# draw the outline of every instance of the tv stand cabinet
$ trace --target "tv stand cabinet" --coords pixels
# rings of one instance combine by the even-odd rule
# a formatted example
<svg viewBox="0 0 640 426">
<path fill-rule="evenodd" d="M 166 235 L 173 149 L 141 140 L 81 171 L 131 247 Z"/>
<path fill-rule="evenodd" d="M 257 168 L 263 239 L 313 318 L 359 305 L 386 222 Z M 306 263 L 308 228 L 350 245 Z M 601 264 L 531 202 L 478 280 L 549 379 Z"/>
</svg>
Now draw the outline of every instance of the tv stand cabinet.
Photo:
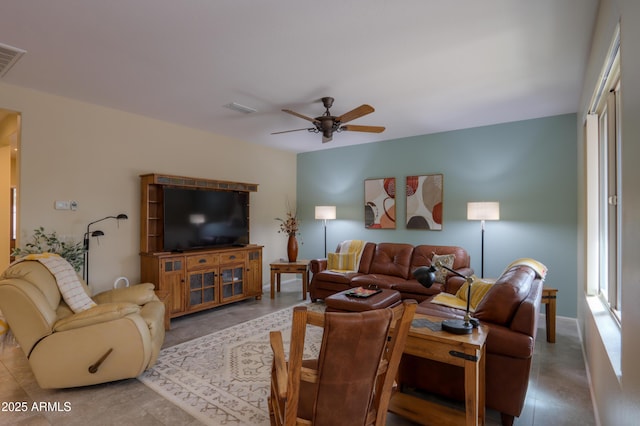
<svg viewBox="0 0 640 426">
<path fill-rule="evenodd" d="M 253 297 L 259 300 L 262 296 L 262 246 L 248 245 L 244 247 L 234 247 L 178 253 L 167 252 L 155 253 L 141 253 L 141 274 L 142 282 L 151 282 L 156 284 L 156 292 L 168 294 L 169 316 L 172 318 Z"/>
<path fill-rule="evenodd" d="M 163 252 L 164 235 L 163 222 L 163 195 L 165 187 L 191 188 L 205 190 L 218 190 L 256 192 L 257 184 L 210 180 L 155 174 L 141 175 L 141 232 L 140 237 L 141 281 L 155 283 L 157 293 L 163 295 L 168 312 L 168 317 L 172 318 L 191 313 L 254 297 L 260 300 L 262 296 L 262 246 L 252 244 L 176 252 Z"/>
</svg>

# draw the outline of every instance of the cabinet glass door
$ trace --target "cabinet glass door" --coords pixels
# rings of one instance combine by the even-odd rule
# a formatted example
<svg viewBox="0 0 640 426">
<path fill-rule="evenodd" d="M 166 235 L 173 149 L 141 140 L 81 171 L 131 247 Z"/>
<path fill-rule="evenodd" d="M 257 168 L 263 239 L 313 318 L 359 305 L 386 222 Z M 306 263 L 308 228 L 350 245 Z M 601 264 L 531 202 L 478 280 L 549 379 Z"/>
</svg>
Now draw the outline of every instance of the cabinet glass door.
<svg viewBox="0 0 640 426">
<path fill-rule="evenodd" d="M 197 272 L 189 274 L 189 282 L 190 294 L 189 303 L 191 307 L 203 304 L 207 304 L 216 302 L 215 287 L 215 276 L 214 272 Z"/>
<path fill-rule="evenodd" d="M 222 299 L 225 300 L 242 296 L 244 293 L 244 265 L 236 265 L 238 266 L 226 267 L 221 268 L 221 277 Z"/>
</svg>

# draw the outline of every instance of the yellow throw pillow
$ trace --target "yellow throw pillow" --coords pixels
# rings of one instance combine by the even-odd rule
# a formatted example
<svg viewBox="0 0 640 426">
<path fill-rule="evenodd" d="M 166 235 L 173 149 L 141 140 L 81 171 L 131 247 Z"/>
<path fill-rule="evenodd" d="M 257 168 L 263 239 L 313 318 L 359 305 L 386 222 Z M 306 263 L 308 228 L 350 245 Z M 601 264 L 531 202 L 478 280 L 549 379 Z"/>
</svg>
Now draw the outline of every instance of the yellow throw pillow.
<svg viewBox="0 0 640 426">
<path fill-rule="evenodd" d="M 464 301 L 452 294 L 447 293 L 443 292 L 436 295 L 431 299 L 431 303 L 433 303 L 453 308 L 461 309 L 466 311 L 466 301 Z"/>
<path fill-rule="evenodd" d="M 487 293 L 490 289 L 494 282 L 494 281 L 478 279 L 477 277 L 473 276 L 474 280 L 471 289 L 470 311 L 473 312 L 477 306 Z M 456 297 L 466 302 L 467 301 L 468 285 L 469 285 L 466 281 L 465 284 L 460 288 L 456 294 Z"/>
<path fill-rule="evenodd" d="M 505 272 L 514 266 L 522 265 L 531 267 L 537 274 L 540 278 L 545 279 L 548 270 L 546 266 L 540 262 L 534 259 L 530 258 L 522 258 L 514 261 L 505 268 Z"/>
<path fill-rule="evenodd" d="M 337 271 L 355 271 L 355 253 L 328 253 L 327 262 L 327 269 Z"/>
</svg>

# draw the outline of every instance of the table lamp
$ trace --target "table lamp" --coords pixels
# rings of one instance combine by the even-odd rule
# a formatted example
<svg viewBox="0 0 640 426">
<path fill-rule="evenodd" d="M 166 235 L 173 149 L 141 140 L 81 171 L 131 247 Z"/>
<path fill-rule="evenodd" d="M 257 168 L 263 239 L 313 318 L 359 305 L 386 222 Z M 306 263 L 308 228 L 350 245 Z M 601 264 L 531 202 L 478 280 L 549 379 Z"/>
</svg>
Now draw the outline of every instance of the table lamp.
<svg viewBox="0 0 640 426">
<path fill-rule="evenodd" d="M 463 275 L 452 269 L 436 261 L 436 264 L 429 267 L 423 266 L 416 268 L 413 273 L 414 278 L 422 285 L 429 289 L 435 281 L 436 277 L 436 268 L 443 268 L 456 275 L 465 279 L 468 285 L 467 292 L 467 301 L 465 314 L 463 320 L 457 319 L 444 319 L 441 324 L 442 330 L 455 334 L 470 334 L 479 324 L 478 320 L 471 317 L 470 312 L 471 288 L 473 281 L 473 277 Z"/>
</svg>

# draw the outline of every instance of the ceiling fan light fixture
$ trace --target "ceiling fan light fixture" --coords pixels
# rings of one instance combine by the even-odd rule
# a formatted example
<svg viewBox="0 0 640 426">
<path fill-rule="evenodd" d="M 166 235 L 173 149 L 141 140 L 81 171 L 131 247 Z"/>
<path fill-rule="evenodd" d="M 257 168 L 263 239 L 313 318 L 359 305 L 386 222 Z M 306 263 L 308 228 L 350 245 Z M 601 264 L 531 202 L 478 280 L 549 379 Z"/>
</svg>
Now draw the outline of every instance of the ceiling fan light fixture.
<svg viewBox="0 0 640 426">
<path fill-rule="evenodd" d="M 236 111 L 248 114 L 252 113 L 257 112 L 257 110 L 253 108 L 234 102 L 233 102 L 223 105 L 223 107 Z"/>
<path fill-rule="evenodd" d="M 371 105 L 364 104 L 340 116 L 336 116 L 332 115 L 329 109 L 333 104 L 334 98 L 330 97 L 323 97 L 322 100 L 326 110 L 323 115 L 313 118 L 289 109 L 282 109 L 282 111 L 313 123 L 314 127 L 303 129 L 297 129 L 271 133 L 277 134 L 293 132 L 303 130 L 315 133 L 322 133 L 322 143 L 330 142 L 334 132 L 349 131 L 353 131 L 373 133 L 382 133 L 386 128 L 382 126 L 342 125 L 375 111 Z"/>
<path fill-rule="evenodd" d="M 319 129 L 323 132 L 332 132 L 334 127 L 334 122 L 333 117 L 318 117 L 321 119 Z"/>
</svg>

